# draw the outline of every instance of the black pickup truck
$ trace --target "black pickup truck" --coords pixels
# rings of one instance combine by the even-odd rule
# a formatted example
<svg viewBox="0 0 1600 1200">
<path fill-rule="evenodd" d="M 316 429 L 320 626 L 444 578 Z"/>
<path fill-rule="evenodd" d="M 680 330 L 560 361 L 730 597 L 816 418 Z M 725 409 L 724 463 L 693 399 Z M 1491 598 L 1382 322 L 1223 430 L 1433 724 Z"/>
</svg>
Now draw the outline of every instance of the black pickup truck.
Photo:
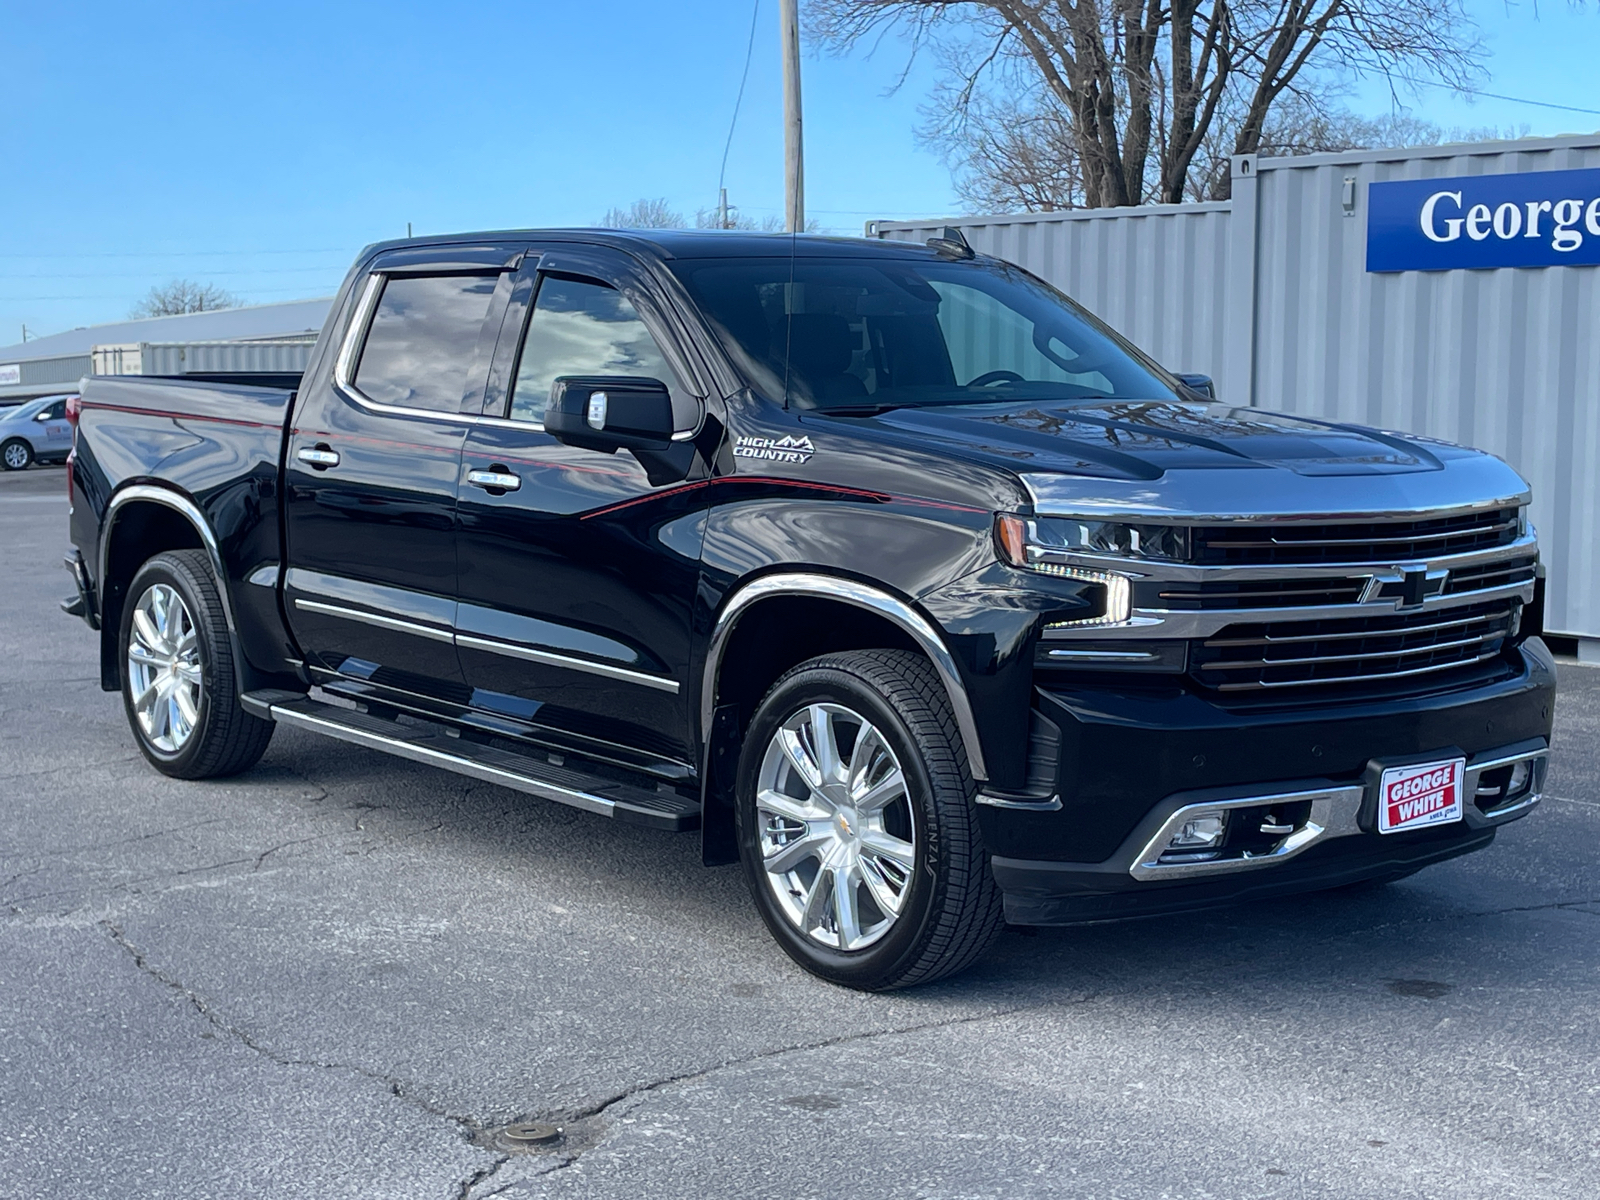
<svg viewBox="0 0 1600 1200">
<path fill-rule="evenodd" d="M 699 829 L 706 864 L 742 861 L 755 902 L 779 944 L 813 973 L 870 990 L 928 981 L 971 964 L 1005 923 L 1067 925 L 1396 878 L 1483 846 L 1538 801 L 1547 763 L 1556 675 L 1540 634 L 1542 586 L 1526 483 L 1498 458 L 1441 442 L 1216 403 L 1203 377 L 1172 375 L 1027 271 L 973 253 L 954 230 L 924 246 L 806 237 L 570 230 L 467 235 L 381 244 L 360 255 L 303 374 L 278 386 L 100 377 L 84 384 L 71 464 L 73 611 L 100 631 L 103 688 L 121 691 L 136 742 L 157 770 L 189 780 L 246 771 L 284 723 L 663 831 Z"/>
</svg>

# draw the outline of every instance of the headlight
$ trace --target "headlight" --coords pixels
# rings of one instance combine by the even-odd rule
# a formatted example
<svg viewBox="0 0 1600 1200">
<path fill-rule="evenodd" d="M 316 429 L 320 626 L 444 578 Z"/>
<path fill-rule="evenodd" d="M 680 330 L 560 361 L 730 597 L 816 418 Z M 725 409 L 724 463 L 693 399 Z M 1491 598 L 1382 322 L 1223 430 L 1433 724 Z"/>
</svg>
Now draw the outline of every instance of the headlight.
<svg viewBox="0 0 1600 1200">
<path fill-rule="evenodd" d="M 1065 554 L 1088 554 L 1165 562 L 1187 562 L 1189 557 L 1189 529 L 1183 526 L 1137 523 L 1066 517 L 1043 517 L 1027 518 L 1004 514 L 997 516 L 996 537 L 1003 557 L 1014 566 L 1035 568 Z"/>
<path fill-rule="evenodd" d="M 1131 575 L 1083 566 L 1066 561 L 1074 554 L 1092 554 L 1127 558 L 1170 561 L 1187 555 L 1187 531 L 1181 527 L 1144 525 L 1053 517 L 1027 518 L 1001 513 L 996 517 L 995 538 L 999 558 L 1015 567 L 1101 586 L 1099 611 L 1061 624 L 1102 626 L 1126 624 L 1132 617 Z"/>
</svg>

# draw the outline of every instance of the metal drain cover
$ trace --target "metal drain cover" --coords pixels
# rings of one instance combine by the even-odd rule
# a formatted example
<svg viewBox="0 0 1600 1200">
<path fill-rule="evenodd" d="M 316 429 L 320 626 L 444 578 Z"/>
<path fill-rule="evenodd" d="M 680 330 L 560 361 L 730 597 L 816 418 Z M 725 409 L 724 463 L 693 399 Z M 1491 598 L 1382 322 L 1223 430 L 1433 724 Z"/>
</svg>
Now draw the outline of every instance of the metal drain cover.
<svg viewBox="0 0 1600 1200">
<path fill-rule="evenodd" d="M 532 1148 L 549 1146 L 559 1141 L 563 1133 L 556 1125 L 540 1122 L 518 1122 L 506 1126 L 500 1132 L 499 1138 L 509 1146 L 516 1148 Z"/>
</svg>

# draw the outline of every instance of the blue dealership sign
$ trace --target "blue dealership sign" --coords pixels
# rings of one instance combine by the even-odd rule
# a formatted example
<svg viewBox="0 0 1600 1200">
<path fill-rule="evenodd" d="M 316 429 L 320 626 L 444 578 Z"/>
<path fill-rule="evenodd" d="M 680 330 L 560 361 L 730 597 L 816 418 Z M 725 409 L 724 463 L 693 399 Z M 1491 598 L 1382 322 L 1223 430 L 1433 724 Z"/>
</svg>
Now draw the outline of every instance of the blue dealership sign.
<svg viewBox="0 0 1600 1200">
<path fill-rule="evenodd" d="M 1600 168 L 1381 182 L 1369 185 L 1366 269 L 1370 272 L 1426 271 L 1600 264 Z"/>
</svg>

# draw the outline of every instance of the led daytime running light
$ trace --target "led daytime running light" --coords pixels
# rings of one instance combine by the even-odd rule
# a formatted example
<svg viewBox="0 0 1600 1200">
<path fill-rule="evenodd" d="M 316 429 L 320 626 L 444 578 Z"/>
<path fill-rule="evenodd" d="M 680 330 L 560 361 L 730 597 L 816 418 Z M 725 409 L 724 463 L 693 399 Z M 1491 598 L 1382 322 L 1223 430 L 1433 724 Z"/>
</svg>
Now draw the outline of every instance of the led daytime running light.
<svg viewBox="0 0 1600 1200">
<path fill-rule="evenodd" d="M 1131 616 L 1131 582 L 1128 576 L 1047 562 L 1036 561 L 1029 564 L 1031 569 L 1049 575 L 1102 585 L 1105 589 L 1105 612 L 1102 616 L 1058 623 L 1075 627 L 1115 625 L 1127 623 Z"/>
</svg>

